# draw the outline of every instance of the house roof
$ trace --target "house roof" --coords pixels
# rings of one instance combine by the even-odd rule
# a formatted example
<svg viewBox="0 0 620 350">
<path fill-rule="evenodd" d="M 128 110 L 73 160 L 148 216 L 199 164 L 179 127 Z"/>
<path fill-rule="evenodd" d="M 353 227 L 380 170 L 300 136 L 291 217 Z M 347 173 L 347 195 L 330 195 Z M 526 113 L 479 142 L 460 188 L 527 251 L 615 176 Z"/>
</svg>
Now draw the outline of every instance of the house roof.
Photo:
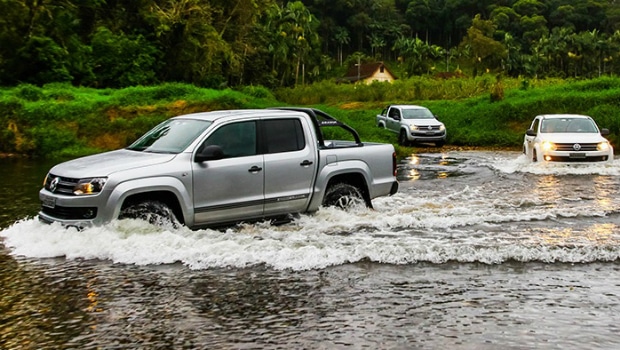
<svg viewBox="0 0 620 350">
<path fill-rule="evenodd" d="M 375 62 L 373 63 L 362 63 L 359 67 L 359 80 L 363 80 L 367 78 L 371 77 L 382 67 L 392 76 L 396 79 L 393 73 L 385 66 L 383 62 Z M 341 80 L 352 82 L 356 82 L 358 79 L 358 66 L 354 65 L 347 71 L 346 76 Z"/>
</svg>

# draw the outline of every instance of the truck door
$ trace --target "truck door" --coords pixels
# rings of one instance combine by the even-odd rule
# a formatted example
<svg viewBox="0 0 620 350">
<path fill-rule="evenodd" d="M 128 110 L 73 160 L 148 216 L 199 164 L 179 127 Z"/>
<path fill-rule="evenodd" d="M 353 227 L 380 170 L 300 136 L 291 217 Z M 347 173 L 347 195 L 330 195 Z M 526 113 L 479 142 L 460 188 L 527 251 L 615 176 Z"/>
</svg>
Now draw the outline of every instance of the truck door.
<svg viewBox="0 0 620 350">
<path fill-rule="evenodd" d="M 275 215 L 279 214 L 305 211 L 308 205 L 316 175 L 317 163 L 317 152 L 312 143 L 308 138 L 310 127 L 305 120 L 298 118 L 287 118 L 269 119 L 262 119 L 262 143 L 264 148 L 265 158 L 265 215 Z"/>
<path fill-rule="evenodd" d="M 399 109 L 397 108 L 390 108 L 388 112 L 388 117 L 386 123 L 387 123 L 388 129 L 398 132 L 400 131 L 400 122 L 402 117 Z"/>
<path fill-rule="evenodd" d="M 533 155 L 533 150 L 536 136 L 535 135 L 531 136 L 526 134 L 524 138 L 524 143 L 525 153 L 528 159 L 530 159 Z M 539 132 L 540 118 L 536 117 L 532 123 L 530 127 L 530 129 L 534 131 L 536 135 Z"/>
<path fill-rule="evenodd" d="M 195 225 L 216 223 L 261 217 L 263 213 L 264 187 L 264 165 L 263 156 L 257 152 L 257 121 L 244 121 L 226 124 L 221 126 L 212 133 L 198 149 L 211 145 L 218 145 L 223 149 L 224 159 L 205 161 L 201 163 L 194 163 L 193 176 L 193 193 L 195 212 Z"/>
</svg>

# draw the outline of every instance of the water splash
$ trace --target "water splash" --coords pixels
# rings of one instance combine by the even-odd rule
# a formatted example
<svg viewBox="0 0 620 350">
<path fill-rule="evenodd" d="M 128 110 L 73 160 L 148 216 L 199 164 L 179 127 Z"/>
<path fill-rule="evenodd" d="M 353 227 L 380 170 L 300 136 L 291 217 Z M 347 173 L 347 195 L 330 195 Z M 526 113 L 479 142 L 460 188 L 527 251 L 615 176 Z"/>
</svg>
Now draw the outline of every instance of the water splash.
<svg viewBox="0 0 620 350">
<path fill-rule="evenodd" d="M 275 226 L 268 223 L 244 224 L 222 230 L 190 230 L 184 227 L 158 226 L 139 220 L 124 220 L 80 231 L 41 223 L 35 218 L 20 220 L 0 232 L 0 241 L 12 255 L 33 258 L 99 259 L 125 264 L 148 265 L 181 263 L 192 269 L 235 268 L 262 265 L 275 269 L 308 270 L 363 261 L 371 261 L 388 264 L 443 263 L 451 261 L 496 264 L 508 261 L 529 261 L 582 263 L 617 260 L 620 255 L 620 202 L 617 195 L 620 189 L 615 178 L 620 172 L 618 160 L 608 165 L 595 164 L 575 167 L 562 165 L 531 164 L 517 152 L 460 152 L 446 156 L 422 155 L 423 161 L 408 167 L 422 167 L 425 173 L 457 171 L 466 175 L 456 177 L 428 176 L 428 180 L 403 181 L 399 192 L 393 196 L 373 200 L 375 210 L 363 208 L 345 211 L 334 208 L 322 208 L 313 215 L 301 215 L 291 223 Z"/>
</svg>

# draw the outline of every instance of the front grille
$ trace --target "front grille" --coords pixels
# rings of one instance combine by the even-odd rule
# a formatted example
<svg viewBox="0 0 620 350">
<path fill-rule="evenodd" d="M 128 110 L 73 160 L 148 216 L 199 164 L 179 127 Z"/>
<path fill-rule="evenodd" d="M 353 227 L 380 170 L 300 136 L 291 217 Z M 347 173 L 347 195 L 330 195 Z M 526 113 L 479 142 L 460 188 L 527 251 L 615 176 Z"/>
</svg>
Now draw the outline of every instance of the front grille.
<svg viewBox="0 0 620 350">
<path fill-rule="evenodd" d="M 74 196 L 73 190 L 79 181 L 79 179 L 70 178 L 64 177 L 59 177 L 50 173 L 46 180 L 45 188 L 51 192 L 61 194 Z M 54 191 L 51 190 L 51 183 L 56 177 L 59 180 Z"/>
<path fill-rule="evenodd" d="M 96 217 L 97 213 L 97 207 L 68 207 L 56 206 L 53 208 L 42 206 L 40 211 L 55 218 L 65 220 L 79 220 L 92 219 Z"/>
<path fill-rule="evenodd" d="M 575 150 L 574 147 L 577 143 L 559 143 L 555 144 L 557 152 L 558 151 L 573 152 L 577 151 L 581 152 L 592 151 L 597 151 L 598 144 L 596 143 L 579 143 L 580 147 L 582 147 L 578 150 Z"/>
<path fill-rule="evenodd" d="M 440 126 L 438 125 L 429 126 L 427 125 L 416 125 L 419 131 L 423 131 L 440 130 Z"/>
</svg>

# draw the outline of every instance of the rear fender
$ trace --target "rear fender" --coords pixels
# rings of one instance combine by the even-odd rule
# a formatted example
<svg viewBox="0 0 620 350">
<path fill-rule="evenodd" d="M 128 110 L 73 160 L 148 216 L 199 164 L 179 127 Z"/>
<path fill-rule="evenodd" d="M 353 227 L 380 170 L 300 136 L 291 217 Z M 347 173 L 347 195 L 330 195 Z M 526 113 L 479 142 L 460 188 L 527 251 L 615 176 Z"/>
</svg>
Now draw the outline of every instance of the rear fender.
<svg viewBox="0 0 620 350">
<path fill-rule="evenodd" d="M 339 182 L 344 182 L 353 184 L 360 188 L 368 205 L 370 205 L 371 201 L 370 185 L 372 174 L 367 164 L 361 161 L 356 160 L 354 161 L 347 161 L 330 164 L 322 168 L 317 177 L 313 192 L 313 196 L 307 211 L 315 211 L 321 206 L 326 190 L 331 184 Z"/>
</svg>

